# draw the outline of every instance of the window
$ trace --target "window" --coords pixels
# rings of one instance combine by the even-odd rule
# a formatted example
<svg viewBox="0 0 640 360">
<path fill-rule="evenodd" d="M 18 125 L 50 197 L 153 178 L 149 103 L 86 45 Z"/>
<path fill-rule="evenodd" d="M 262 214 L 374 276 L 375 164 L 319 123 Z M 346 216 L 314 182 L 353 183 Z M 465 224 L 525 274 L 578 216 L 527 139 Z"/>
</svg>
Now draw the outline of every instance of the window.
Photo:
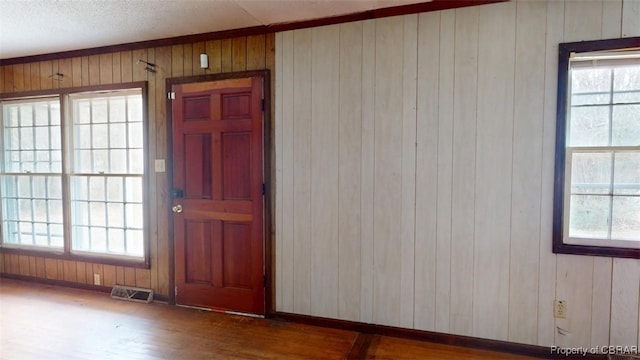
<svg viewBox="0 0 640 360">
<path fill-rule="evenodd" d="M 138 84 L 122 89 L 63 93 L 55 97 L 20 99 L 2 101 L 2 166 L 0 170 L 0 193 L 2 197 L 2 244 L 4 248 L 60 253 L 64 256 L 90 256 L 104 259 L 146 262 L 145 222 L 145 174 L 144 87 Z"/>
<path fill-rule="evenodd" d="M 554 252 L 640 258 L 640 38 L 560 44 L 560 59 L 557 132 L 556 145 L 556 174 L 554 216 Z"/>
</svg>

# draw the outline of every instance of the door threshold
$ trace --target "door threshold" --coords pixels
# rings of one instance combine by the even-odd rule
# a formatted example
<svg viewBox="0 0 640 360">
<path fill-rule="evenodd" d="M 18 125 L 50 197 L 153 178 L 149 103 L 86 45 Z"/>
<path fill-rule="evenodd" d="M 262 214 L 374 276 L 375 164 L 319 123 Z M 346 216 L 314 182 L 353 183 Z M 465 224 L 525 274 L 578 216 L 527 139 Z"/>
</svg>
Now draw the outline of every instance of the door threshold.
<svg viewBox="0 0 640 360">
<path fill-rule="evenodd" d="M 259 318 L 263 319 L 266 317 L 263 315 L 240 312 L 220 309 L 203 307 L 187 305 L 180 304 L 176 304 L 176 306 L 184 308 L 192 309 L 196 310 L 212 312 L 222 313 L 224 314 L 242 316 L 246 317 Z"/>
</svg>

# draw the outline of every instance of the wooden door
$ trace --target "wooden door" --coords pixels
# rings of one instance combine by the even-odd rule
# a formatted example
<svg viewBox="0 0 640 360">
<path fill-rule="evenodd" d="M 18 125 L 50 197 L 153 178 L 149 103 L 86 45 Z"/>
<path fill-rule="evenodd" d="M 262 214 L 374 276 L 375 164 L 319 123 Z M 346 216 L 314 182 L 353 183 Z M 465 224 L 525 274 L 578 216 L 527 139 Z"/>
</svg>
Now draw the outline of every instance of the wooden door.
<svg viewBox="0 0 640 360">
<path fill-rule="evenodd" d="M 265 314 L 263 236 L 263 116 L 262 103 L 263 81 L 262 77 L 255 77 L 175 85 L 171 86 L 176 98 L 172 102 L 173 136 L 173 209 L 175 260 L 176 304 L 258 314 Z"/>
</svg>

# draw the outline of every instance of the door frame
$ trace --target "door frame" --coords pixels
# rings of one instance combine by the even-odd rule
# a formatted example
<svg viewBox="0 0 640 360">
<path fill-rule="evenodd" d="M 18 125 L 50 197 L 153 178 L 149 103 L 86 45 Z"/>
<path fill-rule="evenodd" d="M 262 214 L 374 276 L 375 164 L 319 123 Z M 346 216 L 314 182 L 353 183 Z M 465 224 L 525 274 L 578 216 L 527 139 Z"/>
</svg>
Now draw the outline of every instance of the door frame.
<svg viewBox="0 0 640 360">
<path fill-rule="evenodd" d="M 272 136 L 271 129 L 272 110 L 271 105 L 271 92 L 270 70 L 260 70 L 248 71 L 170 78 L 166 78 L 166 94 L 170 93 L 173 85 L 206 82 L 243 78 L 261 77 L 263 81 L 263 97 L 264 101 L 263 122 L 263 181 L 265 185 L 265 193 L 263 199 L 263 256 L 264 275 L 266 282 L 264 286 L 265 317 L 269 317 L 273 312 L 273 297 L 272 240 L 272 206 L 271 195 L 272 191 L 271 176 L 272 169 L 271 164 L 271 140 Z M 167 96 L 166 104 L 167 134 L 167 156 L 165 169 L 169 188 L 165 189 L 167 196 L 171 196 L 171 191 L 174 187 L 173 180 L 173 133 L 172 100 Z M 175 252 L 173 214 L 169 206 L 165 211 L 169 227 L 169 289 L 168 304 L 176 305 L 175 283 Z"/>
</svg>

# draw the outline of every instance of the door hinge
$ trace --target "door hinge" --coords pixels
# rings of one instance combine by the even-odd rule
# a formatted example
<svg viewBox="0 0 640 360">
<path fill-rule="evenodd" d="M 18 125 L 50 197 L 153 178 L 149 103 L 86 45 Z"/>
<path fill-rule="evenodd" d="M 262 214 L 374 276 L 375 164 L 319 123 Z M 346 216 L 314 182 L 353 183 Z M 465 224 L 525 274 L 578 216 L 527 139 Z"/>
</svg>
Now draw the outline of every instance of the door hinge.
<svg viewBox="0 0 640 360">
<path fill-rule="evenodd" d="M 168 92 L 168 94 L 167 98 L 170 100 L 174 100 L 176 95 L 175 96 L 175 92 Z"/>
<path fill-rule="evenodd" d="M 264 111 L 265 111 L 265 99 L 261 99 L 261 110 Z"/>
<path fill-rule="evenodd" d="M 262 195 L 265 195 L 266 193 L 266 184 L 263 183 L 262 186 Z"/>
</svg>

